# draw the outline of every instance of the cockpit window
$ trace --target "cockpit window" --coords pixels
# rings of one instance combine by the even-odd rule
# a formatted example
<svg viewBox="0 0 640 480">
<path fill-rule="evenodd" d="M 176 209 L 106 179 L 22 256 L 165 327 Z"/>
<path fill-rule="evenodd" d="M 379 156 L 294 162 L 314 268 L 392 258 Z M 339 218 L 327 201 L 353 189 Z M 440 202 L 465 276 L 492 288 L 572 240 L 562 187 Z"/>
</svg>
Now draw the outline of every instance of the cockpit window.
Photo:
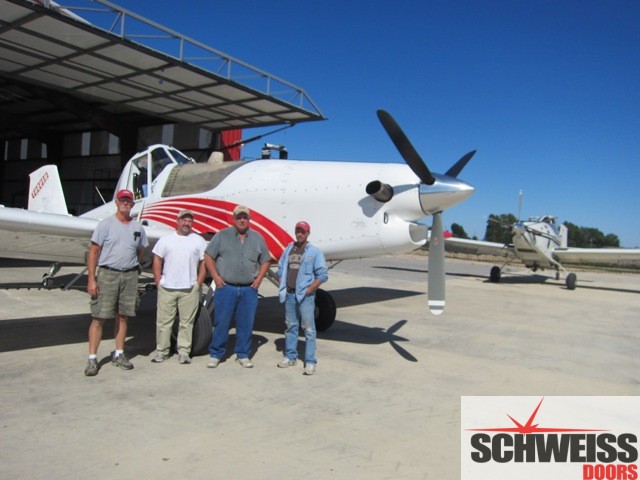
<svg viewBox="0 0 640 480">
<path fill-rule="evenodd" d="M 193 161 L 188 157 L 178 150 L 172 149 L 171 154 L 174 158 L 178 164 L 182 164 L 193 163 Z"/>
</svg>

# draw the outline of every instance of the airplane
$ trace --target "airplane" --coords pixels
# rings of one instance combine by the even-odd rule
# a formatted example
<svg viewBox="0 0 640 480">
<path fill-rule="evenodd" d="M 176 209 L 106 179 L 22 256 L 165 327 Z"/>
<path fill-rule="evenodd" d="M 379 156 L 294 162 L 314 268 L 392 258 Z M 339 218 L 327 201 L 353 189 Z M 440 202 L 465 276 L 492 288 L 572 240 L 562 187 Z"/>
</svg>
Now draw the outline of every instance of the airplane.
<svg viewBox="0 0 640 480">
<path fill-rule="evenodd" d="M 406 163 L 371 163 L 277 159 L 222 162 L 216 151 L 206 163 L 197 163 L 177 149 L 166 145 L 153 145 L 133 156 L 126 164 L 113 191 L 127 189 L 133 191 L 136 199 L 131 214 L 144 224 L 150 244 L 143 258 L 143 268 L 151 265 L 151 249 L 160 236 L 174 231 L 178 211 L 185 208 L 195 212 L 194 231 L 207 238 L 232 224 L 232 210 L 239 204 L 247 205 L 252 211 L 251 227 L 264 236 L 274 264 L 293 239 L 293 225 L 303 218 L 312 226 L 312 242 L 321 249 L 332 266 L 345 259 L 410 252 L 425 244 L 429 228 L 421 220 L 430 215 L 434 217 L 430 235 L 432 247 L 428 261 L 428 306 L 433 315 L 442 313 L 445 306 L 445 280 L 442 211 L 470 197 L 475 188 L 457 177 L 476 151 L 463 155 L 444 175 L 432 173 L 391 115 L 382 109 L 377 111 L 378 118 Z M 52 261 L 51 269 L 43 277 L 43 284 L 48 285 L 63 263 L 85 264 L 91 235 L 99 221 L 115 212 L 113 200 L 76 218 L 68 214 L 59 175 L 54 165 L 47 165 L 31 174 L 28 210 L 0 207 L 0 257 Z M 324 331 L 335 321 L 336 305 L 329 293 L 321 289 L 316 294 L 316 324 L 318 331 Z M 202 309 L 194 327 L 193 352 L 202 351 L 208 344 L 211 332 L 211 316 Z M 267 276 L 273 281 L 275 276 L 271 270 Z"/>
<path fill-rule="evenodd" d="M 562 263 L 618 264 L 631 264 L 640 265 L 640 249 L 604 248 L 576 248 L 568 247 L 568 230 L 566 226 L 556 223 L 556 217 L 549 215 L 541 217 L 532 217 L 525 221 L 518 220 L 511 227 L 512 243 L 508 244 L 450 237 L 445 238 L 445 250 L 452 253 L 481 254 L 504 256 L 505 260 L 502 266 L 493 266 L 490 271 L 489 280 L 495 283 L 500 281 L 502 268 L 515 259 L 520 260 L 525 266 L 533 271 L 548 269 L 556 269 L 555 279 L 560 280 L 560 270 L 565 274 L 565 285 L 568 290 L 575 290 L 577 283 L 577 277 L 575 273 L 570 273 L 563 267 Z"/>
</svg>

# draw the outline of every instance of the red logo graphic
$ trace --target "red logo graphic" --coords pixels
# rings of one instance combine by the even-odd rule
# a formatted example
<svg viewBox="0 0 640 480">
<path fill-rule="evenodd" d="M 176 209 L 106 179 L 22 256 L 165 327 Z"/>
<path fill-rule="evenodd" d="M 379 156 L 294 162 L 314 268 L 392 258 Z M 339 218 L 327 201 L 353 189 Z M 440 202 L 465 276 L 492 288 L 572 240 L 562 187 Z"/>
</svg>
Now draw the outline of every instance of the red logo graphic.
<svg viewBox="0 0 640 480">
<path fill-rule="evenodd" d="M 607 431 L 609 430 L 586 429 L 564 428 L 547 428 L 539 427 L 538 424 L 532 424 L 545 397 L 543 397 L 525 424 L 523 425 L 508 414 L 507 415 L 512 422 L 517 426 L 515 427 L 502 427 L 492 428 L 470 429 L 465 430 L 470 431 L 499 432 L 525 434 L 538 433 L 548 433 L 571 432 L 598 432 Z"/>
</svg>

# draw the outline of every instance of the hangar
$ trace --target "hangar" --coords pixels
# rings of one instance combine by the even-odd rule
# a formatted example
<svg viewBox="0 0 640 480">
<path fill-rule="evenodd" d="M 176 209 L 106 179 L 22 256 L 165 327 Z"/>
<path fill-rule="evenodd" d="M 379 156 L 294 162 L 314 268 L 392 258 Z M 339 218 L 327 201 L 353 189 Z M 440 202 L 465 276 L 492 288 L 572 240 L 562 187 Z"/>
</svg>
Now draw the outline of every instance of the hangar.
<svg viewBox="0 0 640 480">
<path fill-rule="evenodd" d="M 106 0 L 76 0 L 73 6 L 61 6 L 50 0 L 0 0 L 0 152 L 3 161 L 0 170 L 1 204 L 15 207 L 27 207 L 28 173 L 47 163 L 58 164 L 70 211 L 80 214 L 102 203 L 96 188 L 106 195 L 111 195 L 122 165 L 136 152 L 153 143 L 166 143 L 176 146 L 199 161 L 205 161 L 213 150 L 224 148 L 239 138 L 238 130 L 257 127 L 294 125 L 301 122 L 324 120 L 323 114 L 303 89 L 275 76 Z"/>
</svg>

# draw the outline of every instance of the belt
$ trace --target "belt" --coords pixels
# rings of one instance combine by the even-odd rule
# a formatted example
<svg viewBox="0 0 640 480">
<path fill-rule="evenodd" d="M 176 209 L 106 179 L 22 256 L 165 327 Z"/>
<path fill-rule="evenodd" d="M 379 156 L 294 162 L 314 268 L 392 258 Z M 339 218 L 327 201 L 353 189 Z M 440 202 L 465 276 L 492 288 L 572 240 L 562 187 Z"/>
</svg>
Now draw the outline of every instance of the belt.
<svg viewBox="0 0 640 480">
<path fill-rule="evenodd" d="M 134 271 L 138 270 L 139 266 L 137 265 L 134 267 L 127 269 L 118 269 L 103 265 L 99 265 L 99 268 L 107 270 L 112 271 L 123 273 L 131 272 Z"/>
<path fill-rule="evenodd" d="M 295 289 L 287 287 L 286 292 L 287 290 L 287 293 L 291 294 L 295 293 Z"/>
<path fill-rule="evenodd" d="M 241 283 L 235 283 L 225 282 L 226 284 L 227 285 L 235 287 L 248 287 L 252 285 L 252 283 L 245 283 L 247 284 Z"/>
</svg>

